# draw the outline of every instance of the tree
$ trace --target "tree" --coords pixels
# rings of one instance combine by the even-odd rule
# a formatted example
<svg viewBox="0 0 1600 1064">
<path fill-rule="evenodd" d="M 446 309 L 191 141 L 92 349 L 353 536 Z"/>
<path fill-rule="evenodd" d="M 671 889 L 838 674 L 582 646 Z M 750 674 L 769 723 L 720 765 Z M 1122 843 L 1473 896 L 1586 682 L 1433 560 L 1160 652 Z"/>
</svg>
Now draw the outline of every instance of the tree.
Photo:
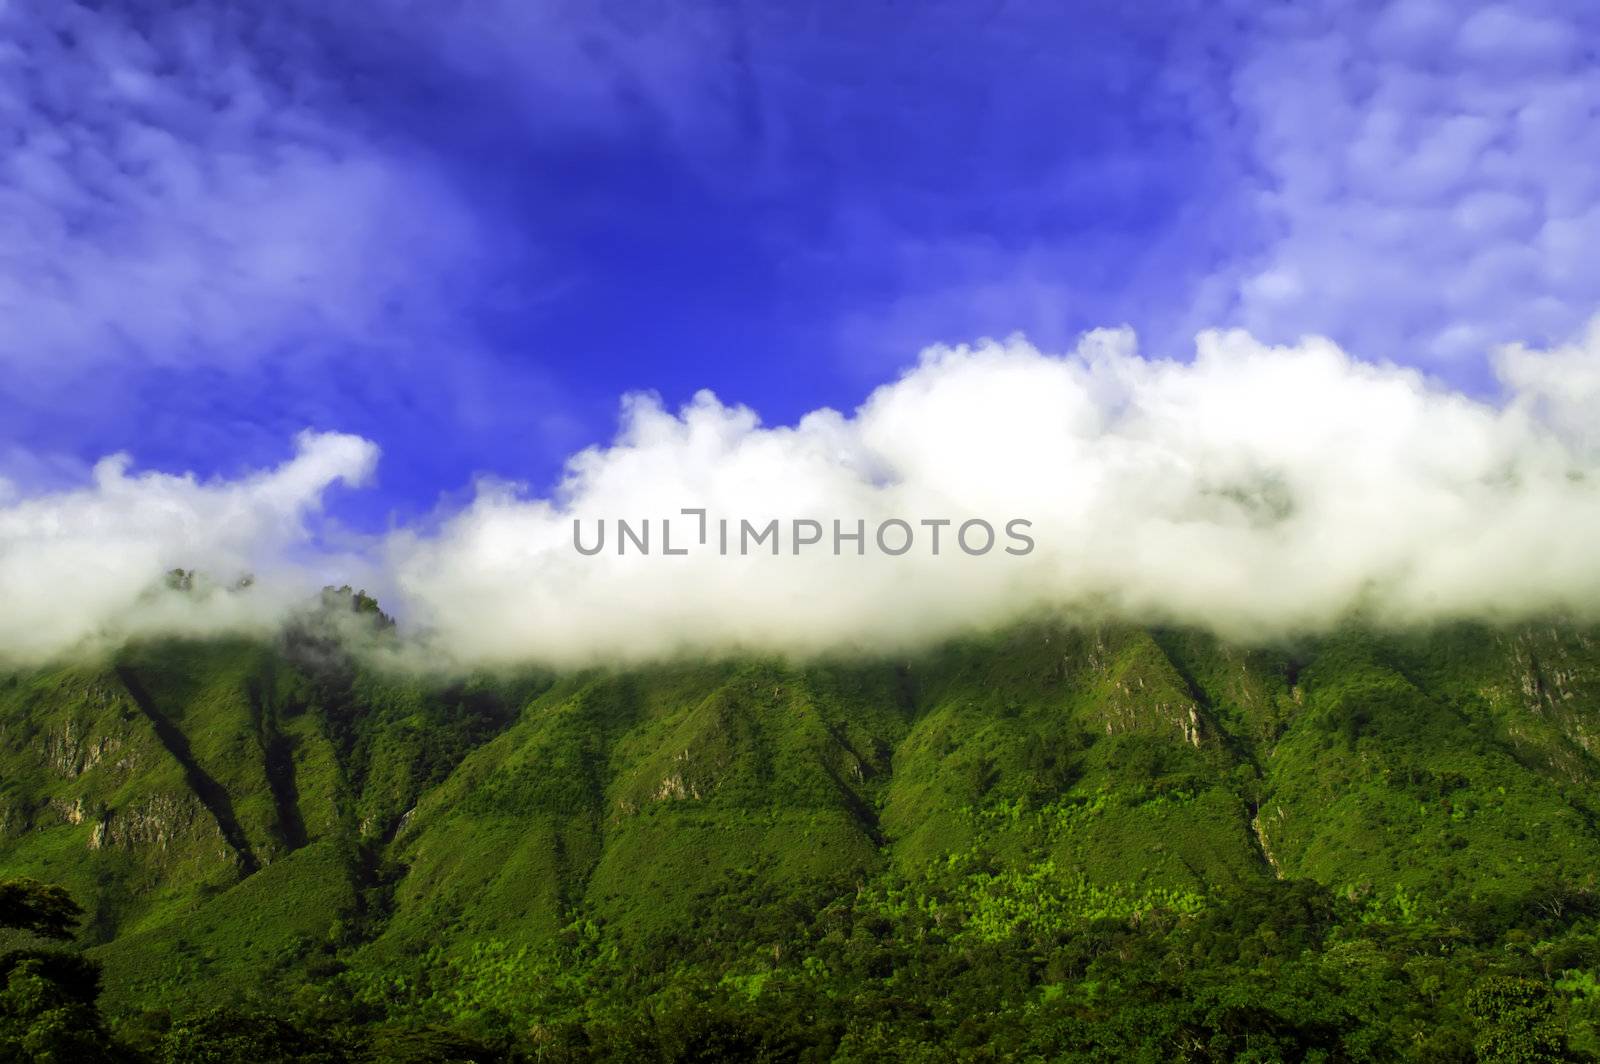
<svg viewBox="0 0 1600 1064">
<path fill-rule="evenodd" d="M 119 1059 L 95 1003 L 100 989 L 100 965 L 74 953 L 56 949 L 19 949 L 0 955 L 0 1060 L 44 1064 L 92 1064 Z M 84 912 L 63 888 L 25 879 L 0 883 L 0 928 L 20 930 L 47 938 L 70 939 Z"/>
<path fill-rule="evenodd" d="M 0 882 L 0 928 L 19 929 L 42 937 L 60 940 L 71 939 L 84 911 L 63 888 L 28 879 Z"/>
<path fill-rule="evenodd" d="M 1571 1059 L 1566 1052 L 1565 1041 L 1556 1016 L 1556 1003 L 1548 985 L 1538 981 L 1516 977 L 1495 976 L 1483 980 L 1467 995 L 1468 1010 L 1477 1022 L 1478 1034 L 1476 1045 L 1478 1060 L 1484 1064 L 1557 1064 Z"/>
<path fill-rule="evenodd" d="M 174 1024 L 164 1037 L 157 1059 L 163 1064 L 236 1064 L 241 1061 L 253 1064 L 340 1064 L 347 1059 L 334 1042 L 299 1028 L 285 1019 L 263 1013 L 227 1008 L 218 1008 L 197 1017 Z"/>
</svg>

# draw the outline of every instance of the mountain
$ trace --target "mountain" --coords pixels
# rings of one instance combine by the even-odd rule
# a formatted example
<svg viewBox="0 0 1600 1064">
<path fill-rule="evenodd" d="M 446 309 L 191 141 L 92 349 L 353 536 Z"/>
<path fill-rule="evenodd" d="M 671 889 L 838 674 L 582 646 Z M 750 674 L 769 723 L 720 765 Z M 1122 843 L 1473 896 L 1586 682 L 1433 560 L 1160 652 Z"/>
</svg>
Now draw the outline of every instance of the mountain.
<svg viewBox="0 0 1600 1064">
<path fill-rule="evenodd" d="M 0 876 L 62 885 L 86 911 L 78 946 L 104 969 L 99 1004 L 128 1051 L 171 1061 L 230 1021 L 271 1042 L 279 1028 L 324 1037 L 327 1059 L 1195 1059 L 1582 1059 L 1599 1047 L 1600 865 L 1600 632 L 1558 623 L 1504 629 L 1472 625 L 1397 634 L 1358 628 L 1269 648 L 1234 648 L 1200 632 L 1036 622 L 893 659 L 735 660 L 561 673 L 532 670 L 462 677 L 383 671 L 324 636 L 138 643 L 103 659 L 0 675 Z"/>
</svg>

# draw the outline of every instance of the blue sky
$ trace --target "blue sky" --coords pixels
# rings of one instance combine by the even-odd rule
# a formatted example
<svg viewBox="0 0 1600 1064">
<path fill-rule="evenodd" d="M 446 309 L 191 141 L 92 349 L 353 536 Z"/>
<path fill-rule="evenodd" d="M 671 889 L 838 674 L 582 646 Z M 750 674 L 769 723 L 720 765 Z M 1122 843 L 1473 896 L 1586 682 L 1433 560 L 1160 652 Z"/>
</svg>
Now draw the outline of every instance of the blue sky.
<svg viewBox="0 0 1600 1064">
<path fill-rule="evenodd" d="M 83 481 L 98 457 L 125 450 L 136 466 L 226 478 L 286 460 L 302 428 L 365 436 L 383 450 L 375 488 L 335 500 L 345 521 L 375 530 L 460 498 L 478 473 L 548 487 L 571 452 L 611 438 L 624 392 L 654 390 L 673 409 L 704 387 L 781 425 L 823 405 L 848 410 L 913 364 L 922 346 L 1022 332 L 1043 349 L 1064 350 L 1088 327 L 1132 325 L 1146 354 L 1188 358 L 1198 329 L 1239 325 L 1269 344 L 1325 333 L 1359 358 L 1411 364 L 1472 394 L 1492 391 L 1489 352 L 1509 340 L 1544 346 L 1569 340 L 1600 307 L 1599 9 L 1581 3 L 1299 3 L 591 4 L 374 2 L 358 5 L 6 1 L 0 20 L 0 474 L 25 495 Z"/>
</svg>

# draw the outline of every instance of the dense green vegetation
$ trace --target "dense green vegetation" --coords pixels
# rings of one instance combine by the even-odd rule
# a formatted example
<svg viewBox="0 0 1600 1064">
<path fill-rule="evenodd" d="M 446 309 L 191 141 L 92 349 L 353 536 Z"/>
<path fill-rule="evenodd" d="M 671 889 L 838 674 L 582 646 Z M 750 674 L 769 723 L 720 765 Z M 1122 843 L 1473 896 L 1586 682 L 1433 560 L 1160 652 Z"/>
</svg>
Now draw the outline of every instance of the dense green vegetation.
<svg viewBox="0 0 1600 1064">
<path fill-rule="evenodd" d="M 1399 635 L 1357 629 L 1294 645 L 1241 651 L 1194 632 L 1028 625 L 894 660 L 737 660 L 625 670 L 439 677 L 384 670 L 346 652 L 340 624 L 307 624 L 276 641 L 159 642 L 128 647 L 106 660 L 0 675 L 0 881 L 0 996 L 0 1061 L 330 1061 L 1585 1060 L 1600 1052 L 1600 836 L 1593 743 L 1600 725 L 1600 646 L 1592 632 L 1558 624 L 1505 630 L 1468 626 Z M 370 598 L 331 592 L 323 609 L 392 638 Z"/>
</svg>

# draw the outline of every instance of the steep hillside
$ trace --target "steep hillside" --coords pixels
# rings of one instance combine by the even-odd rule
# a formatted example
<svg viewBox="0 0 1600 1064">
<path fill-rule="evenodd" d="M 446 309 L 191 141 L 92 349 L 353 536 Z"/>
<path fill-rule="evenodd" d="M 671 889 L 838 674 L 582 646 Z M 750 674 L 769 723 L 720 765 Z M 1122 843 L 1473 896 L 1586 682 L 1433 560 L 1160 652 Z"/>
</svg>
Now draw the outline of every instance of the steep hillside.
<svg viewBox="0 0 1600 1064">
<path fill-rule="evenodd" d="M 795 663 L 751 660 L 637 669 L 428 679 L 373 671 L 325 640 L 144 643 L 101 661 L 0 677 L 0 876 L 63 884 L 89 911 L 82 942 L 105 966 L 104 1006 L 115 1015 L 290 997 L 312 1011 L 355 1000 L 365 1021 L 408 1014 L 494 1026 L 609 1023 L 600 987 L 632 987 L 622 997 L 671 994 L 688 973 L 747 1003 L 790 979 L 792 997 L 848 979 L 904 981 L 934 962 L 893 952 L 938 943 L 979 966 L 985 950 L 1024 949 L 1022 984 L 990 987 L 1007 1009 L 1070 999 L 1099 954 L 1070 959 L 1091 934 L 1186 934 L 1268 890 L 1273 905 L 1347 906 L 1346 925 L 1456 928 L 1454 940 L 1503 931 L 1536 899 L 1582 916 L 1600 863 L 1593 745 L 1600 736 L 1600 645 L 1594 633 L 1556 625 L 1506 630 L 1466 627 L 1393 636 L 1358 629 L 1289 647 L 1238 649 L 1196 632 L 1035 624 L 897 659 Z M 915 1023 L 942 1024 L 937 990 L 904 985 Z M 1597 959 L 1544 952 L 1545 977 L 1574 979 Z M 869 1027 L 834 1034 L 869 1060 Z M 1577 995 L 1568 1020 L 1583 1041 L 1589 997 Z"/>
</svg>

